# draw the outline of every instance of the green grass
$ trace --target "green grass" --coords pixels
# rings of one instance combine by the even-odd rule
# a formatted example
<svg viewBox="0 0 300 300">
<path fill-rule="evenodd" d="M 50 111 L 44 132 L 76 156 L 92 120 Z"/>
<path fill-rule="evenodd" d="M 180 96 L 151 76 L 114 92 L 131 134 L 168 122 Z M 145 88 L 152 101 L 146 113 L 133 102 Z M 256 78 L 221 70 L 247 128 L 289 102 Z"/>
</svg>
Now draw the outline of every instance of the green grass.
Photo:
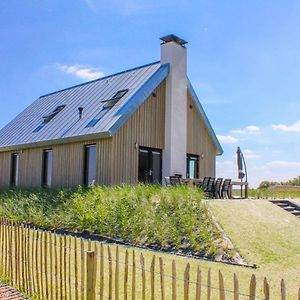
<svg viewBox="0 0 300 300">
<path fill-rule="evenodd" d="M 300 277 L 300 268 L 299 264 L 300 256 L 300 223 L 299 219 L 268 201 L 262 200 L 228 200 L 224 201 L 211 201 L 209 204 L 214 215 L 219 221 L 224 229 L 231 239 L 241 255 L 249 262 L 257 264 L 259 268 L 254 272 L 262 282 L 264 275 L 270 280 L 274 298 L 279 299 L 278 289 L 281 278 L 285 279 L 287 283 L 289 291 L 289 295 L 288 299 L 297 299 L 297 292 L 299 287 Z M 244 269 L 240 269 L 240 273 L 244 277 L 249 275 L 249 271 Z M 273 291 L 277 290 L 277 294 Z"/>
<path fill-rule="evenodd" d="M 136 186 L 108 187 L 98 186 L 87 190 L 80 188 L 72 190 L 0 190 L 0 215 L 16 221 L 29 223 L 48 228 L 61 228 L 79 232 L 86 231 L 138 245 L 153 245 L 163 248 L 175 248 L 198 254 L 213 256 L 217 253 L 220 241 L 220 234 L 212 221 L 200 190 L 196 188 L 182 187 L 162 188 L 161 186 L 140 185 Z"/>
<path fill-rule="evenodd" d="M 262 199 L 283 199 L 287 198 L 289 199 L 300 198 L 300 191 L 294 190 L 278 190 L 258 189 L 249 189 L 248 195 L 251 197 Z"/>
</svg>

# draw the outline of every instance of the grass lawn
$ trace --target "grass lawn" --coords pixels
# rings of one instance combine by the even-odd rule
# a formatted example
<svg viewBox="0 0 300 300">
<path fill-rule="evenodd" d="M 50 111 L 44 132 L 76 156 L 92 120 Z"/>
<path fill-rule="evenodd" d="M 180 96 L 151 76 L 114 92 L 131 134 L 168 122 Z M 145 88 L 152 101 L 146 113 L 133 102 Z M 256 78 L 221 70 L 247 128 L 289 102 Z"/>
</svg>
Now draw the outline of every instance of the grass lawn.
<svg viewBox="0 0 300 300">
<path fill-rule="evenodd" d="M 285 279 L 289 292 L 289 299 L 297 299 L 297 291 L 300 285 L 300 220 L 289 213 L 265 200 L 227 200 L 225 201 L 210 201 L 209 204 L 214 215 L 218 219 L 225 231 L 227 233 L 242 256 L 249 262 L 257 264 L 260 267 L 254 272 L 261 281 L 265 275 L 270 281 L 274 293 L 278 288 L 281 278 Z M 239 272 L 243 277 L 248 275 L 250 270 L 239 268 Z M 225 268 L 229 271 L 232 268 Z"/>
</svg>

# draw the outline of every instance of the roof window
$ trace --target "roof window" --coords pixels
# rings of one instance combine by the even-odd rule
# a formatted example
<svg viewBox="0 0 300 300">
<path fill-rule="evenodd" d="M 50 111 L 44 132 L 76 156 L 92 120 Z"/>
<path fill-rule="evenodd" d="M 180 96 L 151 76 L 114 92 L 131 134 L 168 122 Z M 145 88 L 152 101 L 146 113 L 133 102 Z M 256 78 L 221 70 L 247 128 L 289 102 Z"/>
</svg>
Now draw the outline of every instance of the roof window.
<svg viewBox="0 0 300 300">
<path fill-rule="evenodd" d="M 38 132 L 49 122 L 60 112 L 64 109 L 66 105 L 61 105 L 57 107 L 52 111 L 52 112 L 42 117 L 43 118 L 43 122 L 37 127 L 33 130 L 34 133 Z"/>
<path fill-rule="evenodd" d="M 123 89 L 125 90 L 120 90 L 114 94 L 114 96 L 110 99 L 102 101 L 103 104 L 104 102 L 104 108 L 110 108 L 114 106 L 128 91 L 128 89 Z"/>
<path fill-rule="evenodd" d="M 94 127 L 100 120 L 102 118 L 103 118 L 105 114 L 109 111 L 111 107 L 103 107 L 99 114 L 92 119 L 85 127 L 86 128 Z"/>
<path fill-rule="evenodd" d="M 111 99 L 102 101 L 100 102 L 104 103 L 103 107 L 97 116 L 96 116 L 84 127 L 87 128 L 94 127 L 109 111 L 128 91 L 128 89 L 123 89 L 125 90 L 120 90 L 114 94 L 114 95 Z"/>
</svg>

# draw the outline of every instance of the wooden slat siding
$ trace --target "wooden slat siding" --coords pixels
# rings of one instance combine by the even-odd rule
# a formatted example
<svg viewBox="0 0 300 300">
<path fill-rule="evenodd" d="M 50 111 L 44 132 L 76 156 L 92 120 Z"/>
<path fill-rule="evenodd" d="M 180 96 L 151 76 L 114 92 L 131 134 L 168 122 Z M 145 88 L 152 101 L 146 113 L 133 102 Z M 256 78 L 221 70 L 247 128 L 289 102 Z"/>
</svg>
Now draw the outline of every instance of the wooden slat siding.
<svg viewBox="0 0 300 300">
<path fill-rule="evenodd" d="M 27 150 L 20 152 L 19 178 L 19 182 L 20 186 L 40 186 L 42 181 L 42 163 L 43 153 L 42 149 L 38 148 Z"/>
<path fill-rule="evenodd" d="M 188 92 L 187 115 L 187 153 L 199 155 L 199 177 L 203 178 L 205 176 L 215 176 L 215 166 L 216 152 L 217 150 L 210 135 L 208 130 L 205 125 L 198 112 L 192 96 Z M 204 158 L 201 160 L 201 154 L 204 154 Z M 192 106 L 192 108 L 189 107 Z"/>
<path fill-rule="evenodd" d="M 138 175 L 138 152 L 135 148 L 135 143 L 141 146 L 163 149 L 164 147 L 165 98 L 165 82 L 163 81 L 154 92 L 157 97 L 150 96 L 124 124 L 112 139 L 111 156 L 111 184 L 132 183 L 132 184 L 137 183 Z"/>
<path fill-rule="evenodd" d="M 11 156 L 11 152 L 1 152 L 0 155 L 0 187 L 5 187 L 9 186 L 10 182 L 10 176 Z"/>
</svg>

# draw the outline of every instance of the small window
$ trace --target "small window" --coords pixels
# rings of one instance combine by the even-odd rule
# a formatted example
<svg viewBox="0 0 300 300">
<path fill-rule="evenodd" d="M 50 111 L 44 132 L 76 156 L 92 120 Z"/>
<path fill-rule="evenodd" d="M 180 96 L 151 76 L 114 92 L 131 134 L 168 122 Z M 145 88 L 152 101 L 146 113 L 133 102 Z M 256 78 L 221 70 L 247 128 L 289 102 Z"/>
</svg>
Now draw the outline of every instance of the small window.
<svg viewBox="0 0 300 300">
<path fill-rule="evenodd" d="M 97 116 L 88 123 L 85 127 L 87 128 L 94 127 L 104 116 L 110 109 L 111 108 L 103 108 Z"/>
<path fill-rule="evenodd" d="M 84 177 L 84 182 L 85 186 L 89 187 L 94 185 L 96 181 L 96 145 L 89 145 L 85 146 L 85 158 Z"/>
<path fill-rule="evenodd" d="M 123 89 L 125 90 L 121 90 L 116 93 L 112 98 L 111 100 L 115 99 L 119 99 L 118 100 L 122 98 L 128 91 L 128 89 Z"/>
<path fill-rule="evenodd" d="M 45 187 L 51 187 L 52 185 L 52 179 L 53 161 L 53 152 L 50 148 L 49 150 L 44 150 L 43 153 L 43 162 L 42 181 L 42 185 Z"/>
<path fill-rule="evenodd" d="M 187 154 L 187 178 L 192 178 L 190 179 L 198 178 L 198 173 L 199 157 L 200 156 L 196 155 Z"/>
<path fill-rule="evenodd" d="M 49 122 L 60 112 L 64 109 L 66 105 L 61 105 L 57 107 L 50 113 L 49 114 L 42 117 L 43 118 L 43 122 L 37 127 L 33 130 L 34 133 L 38 132 Z"/>
<path fill-rule="evenodd" d="M 11 157 L 11 172 L 10 185 L 13 187 L 17 187 L 19 184 L 19 154 L 17 153 L 13 153 Z"/>
</svg>

